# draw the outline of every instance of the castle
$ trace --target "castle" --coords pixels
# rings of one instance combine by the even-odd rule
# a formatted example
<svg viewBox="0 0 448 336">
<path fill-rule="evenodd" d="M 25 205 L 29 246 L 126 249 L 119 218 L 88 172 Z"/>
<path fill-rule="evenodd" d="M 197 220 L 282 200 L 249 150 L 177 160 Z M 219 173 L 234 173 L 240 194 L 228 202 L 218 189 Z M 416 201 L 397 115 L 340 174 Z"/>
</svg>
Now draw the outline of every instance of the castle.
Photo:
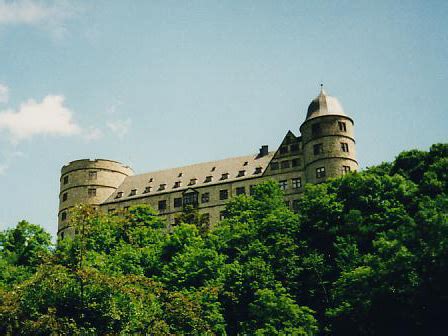
<svg viewBox="0 0 448 336">
<path fill-rule="evenodd" d="M 353 120 L 347 116 L 338 100 L 330 96 L 321 88 L 320 94 L 310 103 L 305 120 L 301 125 L 299 137 L 288 131 L 280 145 L 275 151 L 269 151 L 267 146 L 263 145 L 257 154 L 220 160 L 136 175 L 131 168 L 116 161 L 100 159 L 92 160 L 86 159 L 73 161 L 61 168 L 58 222 L 58 237 L 62 239 L 67 235 L 73 235 L 73 230 L 70 226 L 70 209 L 78 204 L 88 204 L 99 210 L 110 212 L 127 209 L 135 204 L 149 204 L 167 219 L 168 223 L 175 225 L 185 205 L 196 207 L 204 223 L 209 225 L 217 222 L 225 216 L 225 204 L 232 197 L 243 194 L 250 194 L 254 185 L 270 179 L 277 181 L 284 194 L 286 204 L 294 210 L 298 199 L 305 183 L 320 183 L 329 178 L 336 177 L 358 169 L 356 158 Z"/>
</svg>

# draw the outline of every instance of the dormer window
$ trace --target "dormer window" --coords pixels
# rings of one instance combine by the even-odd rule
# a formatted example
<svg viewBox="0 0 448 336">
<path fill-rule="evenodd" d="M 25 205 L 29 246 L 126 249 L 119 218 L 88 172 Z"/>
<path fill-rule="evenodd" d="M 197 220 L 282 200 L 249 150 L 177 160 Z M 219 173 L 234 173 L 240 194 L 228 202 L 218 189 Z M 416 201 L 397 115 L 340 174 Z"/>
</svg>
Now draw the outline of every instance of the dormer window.
<svg viewBox="0 0 448 336">
<path fill-rule="evenodd" d="M 229 173 L 223 173 L 221 177 L 221 180 L 225 180 L 228 179 Z"/>
<path fill-rule="evenodd" d="M 240 177 L 245 176 L 246 171 L 244 170 L 240 170 L 238 173 L 237 177 Z"/>
<path fill-rule="evenodd" d="M 147 188 L 146 186 L 143 192 L 144 193 L 149 193 L 151 191 L 152 187 L 151 186 L 147 186 Z"/>
<path fill-rule="evenodd" d="M 262 167 L 256 167 L 255 170 L 254 174 L 258 174 L 262 173 Z"/>
<path fill-rule="evenodd" d="M 165 190 L 166 186 L 166 184 L 160 184 L 159 187 L 159 191 Z"/>
<path fill-rule="evenodd" d="M 132 189 L 129 195 L 130 196 L 132 196 L 136 195 L 137 191 L 137 189 Z"/>
<path fill-rule="evenodd" d="M 118 198 L 116 199 L 121 198 L 123 197 L 123 192 L 119 191 L 121 192 L 117 192 L 117 194 L 115 198 Z"/>
<path fill-rule="evenodd" d="M 207 183 L 212 181 L 213 176 L 206 176 L 205 181 L 204 179 L 204 183 Z"/>
<path fill-rule="evenodd" d="M 150 183 L 153 182 L 153 178 L 151 177 L 148 182 Z"/>
<path fill-rule="evenodd" d="M 179 188 L 181 185 L 181 181 L 176 181 L 174 184 L 173 188 Z"/>
<path fill-rule="evenodd" d="M 197 181 L 197 179 L 195 178 L 191 178 L 193 179 L 190 179 L 189 185 L 195 185 Z"/>
<path fill-rule="evenodd" d="M 247 166 L 248 165 L 248 161 L 245 161 L 243 164 L 243 166 Z"/>
<path fill-rule="evenodd" d="M 211 168 L 211 172 L 214 172 L 216 168 L 215 166 Z"/>
<path fill-rule="evenodd" d="M 183 175 L 183 173 L 181 171 L 178 175 L 178 177 L 182 177 Z"/>
</svg>

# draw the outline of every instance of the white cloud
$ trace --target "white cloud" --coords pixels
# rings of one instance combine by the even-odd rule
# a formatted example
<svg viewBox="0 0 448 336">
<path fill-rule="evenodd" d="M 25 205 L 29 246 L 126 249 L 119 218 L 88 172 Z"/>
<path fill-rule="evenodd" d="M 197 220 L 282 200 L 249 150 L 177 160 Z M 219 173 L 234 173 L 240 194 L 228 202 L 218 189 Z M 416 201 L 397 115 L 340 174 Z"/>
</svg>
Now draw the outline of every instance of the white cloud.
<svg viewBox="0 0 448 336">
<path fill-rule="evenodd" d="M 10 1 L 0 0 L 0 24 L 26 24 L 30 25 L 47 24 L 50 22 L 59 22 L 72 15 L 73 10 L 66 1 L 53 1 L 45 3 L 43 1 L 29 0 L 22 0 Z"/>
<path fill-rule="evenodd" d="M 23 157 L 24 155 L 24 153 L 20 151 L 14 151 L 12 152 L 6 152 L 0 153 L 3 157 L 4 157 L 3 162 L 0 163 L 0 176 L 5 174 L 14 159 L 19 157 Z"/>
<path fill-rule="evenodd" d="M 119 120 L 107 122 L 107 127 L 115 134 L 121 138 L 125 136 L 128 132 L 130 127 L 131 122 L 130 118 L 125 120 Z"/>
<path fill-rule="evenodd" d="M 50 32 L 53 37 L 60 40 L 66 33 L 65 21 L 70 17 L 74 15 L 78 10 L 74 5 L 67 0 L 52 0 L 48 1 L 36 0 L 16 0 L 14 1 L 0 0 L 0 25 L 27 25 L 41 28 Z"/>
<path fill-rule="evenodd" d="M 64 106 L 64 96 L 48 95 L 40 103 L 33 100 L 21 104 L 17 112 L 10 110 L 0 111 L 0 132 L 3 128 L 8 131 L 11 137 L 11 142 L 16 143 L 37 135 L 47 135 L 68 136 L 81 133 L 81 129 L 74 121 L 72 117 L 72 113 L 68 108 Z"/>
<path fill-rule="evenodd" d="M 7 86 L 0 83 L 0 103 L 7 103 L 9 99 L 9 88 Z"/>
<path fill-rule="evenodd" d="M 84 131 L 83 134 L 83 138 L 88 142 L 95 140 L 97 140 L 103 137 L 103 132 L 98 128 L 89 128 L 89 129 Z"/>
</svg>

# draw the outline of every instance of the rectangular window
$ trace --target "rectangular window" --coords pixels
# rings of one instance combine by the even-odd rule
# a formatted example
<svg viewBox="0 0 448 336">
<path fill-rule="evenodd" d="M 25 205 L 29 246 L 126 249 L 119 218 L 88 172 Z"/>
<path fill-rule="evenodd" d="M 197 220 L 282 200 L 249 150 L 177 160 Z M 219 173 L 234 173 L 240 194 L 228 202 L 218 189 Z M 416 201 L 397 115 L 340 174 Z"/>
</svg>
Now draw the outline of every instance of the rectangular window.
<svg viewBox="0 0 448 336">
<path fill-rule="evenodd" d="M 299 145 L 297 144 L 292 144 L 290 148 L 291 150 L 291 152 L 298 152 L 299 150 Z"/>
<path fill-rule="evenodd" d="M 301 165 L 301 160 L 298 158 L 296 158 L 292 160 L 292 167 L 297 167 Z"/>
<path fill-rule="evenodd" d="M 349 152 L 349 150 L 348 143 L 340 143 L 341 147 L 341 150 L 344 152 Z"/>
<path fill-rule="evenodd" d="M 137 191 L 137 189 L 132 189 L 129 195 L 130 196 L 132 196 L 136 195 Z"/>
<path fill-rule="evenodd" d="M 124 212 L 128 212 L 130 207 L 128 206 L 126 206 L 123 208 Z"/>
<path fill-rule="evenodd" d="M 204 193 L 201 196 L 201 203 L 205 203 L 209 202 L 210 198 L 210 193 L 208 192 Z"/>
<path fill-rule="evenodd" d="M 161 211 L 166 210 L 167 206 L 167 204 L 166 200 L 160 200 L 158 203 L 158 210 Z"/>
<path fill-rule="evenodd" d="M 292 181 L 292 187 L 293 189 L 297 189 L 302 187 L 301 178 L 293 178 Z"/>
<path fill-rule="evenodd" d="M 183 204 L 186 206 L 190 205 L 193 206 L 197 206 L 198 202 L 198 193 L 196 192 L 190 192 L 183 195 Z"/>
<path fill-rule="evenodd" d="M 189 185 L 195 185 L 197 181 L 197 179 L 195 178 L 191 178 L 193 179 L 190 179 Z"/>
<path fill-rule="evenodd" d="M 313 145 L 313 149 L 314 155 L 322 154 L 323 152 L 323 144 L 321 143 L 319 144 L 317 144 Z"/>
<path fill-rule="evenodd" d="M 66 183 L 67 185 L 69 181 L 69 177 L 67 174 L 65 177 L 64 175 L 63 182 L 64 186 Z"/>
<path fill-rule="evenodd" d="M 312 135 L 320 135 L 321 132 L 321 128 L 319 123 L 316 123 L 312 125 Z"/>
<path fill-rule="evenodd" d="M 205 181 L 204 179 L 204 183 L 206 183 L 211 182 L 213 177 L 211 176 L 206 176 Z"/>
<path fill-rule="evenodd" d="M 122 198 L 123 194 L 123 192 L 119 191 L 121 192 L 117 192 L 116 198 Z"/>
<path fill-rule="evenodd" d="M 109 209 L 108 208 L 108 213 L 114 213 L 115 211 L 115 209 L 113 208 Z"/>
<path fill-rule="evenodd" d="M 299 200 L 293 200 L 292 203 L 292 208 L 294 212 L 298 212 L 299 208 Z"/>
<path fill-rule="evenodd" d="M 61 215 L 61 220 L 64 221 L 67 219 L 67 213 L 66 212 L 62 212 Z"/>
<path fill-rule="evenodd" d="M 281 164 L 281 168 L 284 169 L 290 168 L 290 161 L 282 161 Z"/>
<path fill-rule="evenodd" d="M 288 153 L 288 147 L 286 146 L 281 146 L 279 152 L 281 153 L 279 154 L 284 154 Z"/>
<path fill-rule="evenodd" d="M 166 184 L 160 184 L 159 187 L 159 191 L 161 191 L 165 190 L 166 186 Z"/>
<path fill-rule="evenodd" d="M 67 201 L 68 197 L 68 193 L 66 191 L 62 196 L 62 200 L 63 202 Z"/>
<path fill-rule="evenodd" d="M 279 168 L 279 163 L 277 162 L 272 162 L 271 165 L 271 169 L 274 170 L 278 170 Z"/>
<path fill-rule="evenodd" d="M 286 190 L 287 188 L 287 180 L 281 180 L 283 181 L 279 181 L 279 186 L 281 190 Z"/>
<path fill-rule="evenodd" d="M 226 217 L 226 212 L 224 211 L 220 211 L 220 219 L 221 221 L 225 219 Z"/>
<path fill-rule="evenodd" d="M 149 193 L 151 191 L 152 187 L 151 186 L 147 186 L 147 188 L 146 186 L 143 193 Z"/>
<path fill-rule="evenodd" d="M 245 194 L 245 187 L 237 187 L 236 190 L 236 195 L 240 195 Z"/>
<path fill-rule="evenodd" d="M 89 197 L 93 197 L 96 196 L 96 188 L 88 188 L 88 195 Z"/>
<path fill-rule="evenodd" d="M 351 171 L 351 167 L 349 166 L 342 166 L 341 171 L 342 169 L 342 174 L 344 175 L 350 172 Z"/>
<path fill-rule="evenodd" d="M 182 206 L 182 198 L 174 198 L 174 207 L 177 208 Z"/>
<path fill-rule="evenodd" d="M 318 167 L 320 168 L 316 168 L 316 178 L 324 178 L 326 176 L 325 167 Z"/>
<path fill-rule="evenodd" d="M 223 173 L 221 177 L 221 180 L 225 180 L 228 179 L 229 173 Z"/>
<path fill-rule="evenodd" d="M 177 188 L 181 187 L 181 181 L 175 181 L 173 188 Z"/>
<path fill-rule="evenodd" d="M 220 198 L 220 200 L 224 200 L 228 199 L 228 190 L 226 189 L 224 190 L 220 190 L 219 194 Z"/>
<path fill-rule="evenodd" d="M 174 225 L 179 225 L 180 223 L 180 218 L 176 217 L 175 219 L 174 217 Z"/>
<path fill-rule="evenodd" d="M 339 129 L 341 132 L 346 132 L 346 123 L 344 122 L 339 121 L 338 123 Z"/>
<path fill-rule="evenodd" d="M 89 171 L 88 176 L 89 180 L 93 180 L 97 179 L 97 172 L 95 171 Z"/>
<path fill-rule="evenodd" d="M 255 170 L 254 174 L 258 174 L 262 173 L 262 167 L 256 167 Z"/>
<path fill-rule="evenodd" d="M 255 193 L 255 185 L 250 185 L 250 189 L 249 192 L 252 197 Z"/>
</svg>

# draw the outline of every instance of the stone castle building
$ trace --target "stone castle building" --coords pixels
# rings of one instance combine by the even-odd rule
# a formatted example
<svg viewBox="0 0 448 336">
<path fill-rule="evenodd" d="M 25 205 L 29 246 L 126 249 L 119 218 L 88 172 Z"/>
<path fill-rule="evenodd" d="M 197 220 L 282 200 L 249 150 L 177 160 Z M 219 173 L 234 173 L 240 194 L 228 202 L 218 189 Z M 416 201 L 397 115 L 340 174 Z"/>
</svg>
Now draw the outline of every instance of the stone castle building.
<svg viewBox="0 0 448 336">
<path fill-rule="evenodd" d="M 289 130 L 277 150 L 269 151 L 267 146 L 263 145 L 257 154 L 209 162 L 135 175 L 131 168 L 116 161 L 101 159 L 90 160 L 86 159 L 73 161 L 62 167 L 60 182 L 60 198 L 58 218 L 58 234 L 60 238 L 73 233 L 70 227 L 70 209 L 78 204 L 89 204 L 98 209 L 108 212 L 124 210 L 135 204 L 149 204 L 167 219 L 168 223 L 175 225 L 184 206 L 191 205 L 197 208 L 206 224 L 216 223 L 225 216 L 225 204 L 232 197 L 243 194 L 249 194 L 254 185 L 270 179 L 276 180 L 284 191 L 285 201 L 293 210 L 305 183 L 319 183 L 357 169 L 354 133 L 354 122 L 345 112 L 337 99 L 327 95 L 322 88 L 320 94 L 310 103 L 305 120 L 300 127 L 300 135 L 297 136 Z"/>
</svg>

